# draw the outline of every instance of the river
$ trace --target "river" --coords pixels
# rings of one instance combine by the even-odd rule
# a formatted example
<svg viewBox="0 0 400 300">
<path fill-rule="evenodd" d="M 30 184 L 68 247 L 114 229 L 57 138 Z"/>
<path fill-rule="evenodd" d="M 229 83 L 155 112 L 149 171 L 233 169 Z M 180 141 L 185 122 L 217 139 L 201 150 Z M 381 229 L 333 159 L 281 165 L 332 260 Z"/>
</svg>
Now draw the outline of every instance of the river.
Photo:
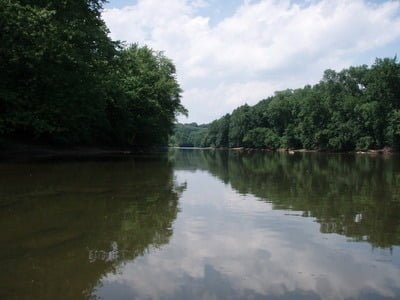
<svg viewBox="0 0 400 300">
<path fill-rule="evenodd" d="M 400 299 L 400 157 L 307 153 L 294 154 L 211 150 L 175 150 L 168 153 L 93 160 L 55 160 L 0 163 L 0 299 Z"/>
</svg>

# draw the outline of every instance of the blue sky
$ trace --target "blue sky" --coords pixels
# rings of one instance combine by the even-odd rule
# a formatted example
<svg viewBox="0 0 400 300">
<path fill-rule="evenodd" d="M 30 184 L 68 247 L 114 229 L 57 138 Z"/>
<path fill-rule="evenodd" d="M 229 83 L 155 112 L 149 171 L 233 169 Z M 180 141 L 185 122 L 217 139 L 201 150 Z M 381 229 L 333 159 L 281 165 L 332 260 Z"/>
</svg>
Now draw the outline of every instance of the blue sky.
<svg viewBox="0 0 400 300">
<path fill-rule="evenodd" d="M 283 0 L 230 0 L 110 0 L 105 7 L 103 17 L 110 30 L 111 38 L 133 43 L 146 44 L 156 50 L 162 51 L 173 60 L 177 67 L 177 77 L 184 91 L 182 101 L 189 111 L 189 118 L 179 117 L 179 121 L 205 123 L 232 111 L 236 107 L 244 103 L 253 104 L 271 95 L 277 90 L 300 87 L 318 82 L 324 70 L 329 68 L 339 70 L 351 65 L 370 64 L 378 57 L 392 57 L 400 52 L 400 1 L 334 0 L 303 0 L 299 1 Z"/>
<path fill-rule="evenodd" d="M 199 8 L 198 13 L 203 16 L 209 17 L 212 23 L 214 24 L 218 22 L 224 18 L 234 13 L 236 9 L 243 1 L 241 0 L 207 0 L 208 6 Z M 105 7 L 108 8 L 122 8 L 126 6 L 133 5 L 137 4 L 138 0 L 110 0 Z"/>
</svg>

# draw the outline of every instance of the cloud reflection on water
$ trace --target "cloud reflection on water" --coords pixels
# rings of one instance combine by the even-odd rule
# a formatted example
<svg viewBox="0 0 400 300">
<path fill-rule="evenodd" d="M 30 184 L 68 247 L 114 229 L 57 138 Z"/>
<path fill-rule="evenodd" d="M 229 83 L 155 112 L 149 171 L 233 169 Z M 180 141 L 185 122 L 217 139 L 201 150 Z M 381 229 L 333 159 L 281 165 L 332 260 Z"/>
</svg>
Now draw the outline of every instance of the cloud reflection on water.
<svg viewBox="0 0 400 300">
<path fill-rule="evenodd" d="M 176 171 L 177 182 L 187 182 L 187 188 L 180 200 L 181 211 L 173 227 L 173 235 L 169 244 L 159 249 L 153 249 L 143 256 L 122 266 L 117 274 L 110 274 L 103 278 L 95 291 L 96 295 L 104 298 L 173 299 L 256 299 L 262 298 L 307 299 L 379 298 L 390 297 L 395 298 L 400 295 L 400 263 L 396 261 L 387 262 L 398 258 L 399 247 L 393 247 L 391 256 L 388 250 L 373 249 L 368 243 L 351 243 L 343 236 L 335 234 L 320 234 L 319 224 L 312 218 L 305 218 L 283 210 L 272 210 L 272 205 L 250 195 L 241 195 L 234 191 L 229 184 L 224 184 L 208 173 L 203 171 L 190 172 L 186 171 Z"/>
</svg>

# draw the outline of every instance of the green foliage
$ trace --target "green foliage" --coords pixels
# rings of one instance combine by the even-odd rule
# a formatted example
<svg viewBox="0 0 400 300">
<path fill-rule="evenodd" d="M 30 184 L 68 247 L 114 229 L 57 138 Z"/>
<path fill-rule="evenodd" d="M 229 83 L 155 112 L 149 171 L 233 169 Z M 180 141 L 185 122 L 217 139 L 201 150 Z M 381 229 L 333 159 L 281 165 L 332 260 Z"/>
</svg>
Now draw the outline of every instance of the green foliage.
<svg viewBox="0 0 400 300">
<path fill-rule="evenodd" d="M 400 150 L 400 110 L 396 108 L 391 114 L 391 116 L 389 120 L 388 133 L 389 138 L 390 142 L 396 150 Z"/>
<path fill-rule="evenodd" d="M 204 125 L 198 125 L 197 123 L 183 124 L 175 124 L 174 135 L 170 139 L 170 146 L 189 147 L 202 147 L 204 144 L 204 140 L 206 136 L 207 132 L 207 127 Z"/>
<path fill-rule="evenodd" d="M 252 128 L 252 123 L 251 108 L 246 104 L 234 110 L 230 118 L 229 135 L 229 147 L 239 147 L 243 146 L 242 142 L 246 132 Z"/>
<path fill-rule="evenodd" d="M 166 144 L 168 136 L 172 131 L 176 113 L 186 113 L 180 102 L 180 89 L 175 77 L 175 68 L 172 62 L 160 53 L 153 52 L 150 48 L 134 45 L 125 49 L 108 37 L 108 30 L 101 18 L 102 0 L 86 0 L 78 1 L 68 0 L 58 1 L 0 0 L 0 96 L 0 134 L 3 138 L 52 143 L 74 144 L 111 143 L 138 145 Z"/>
<path fill-rule="evenodd" d="M 181 90 L 175 78 L 175 68 L 172 62 L 161 53 L 154 53 L 150 48 L 133 45 L 122 51 L 120 55 L 120 63 L 121 69 L 120 84 L 122 95 L 124 99 L 123 103 L 125 118 L 130 126 L 125 138 L 133 144 L 142 145 L 166 145 L 168 137 L 173 131 L 173 121 L 177 112 L 185 113 L 185 110 L 180 103 L 180 96 Z"/>
<path fill-rule="evenodd" d="M 205 136 L 204 140 L 204 144 L 214 147 L 229 147 L 230 122 L 230 115 L 228 114 L 223 117 L 211 123 L 208 128 L 207 136 Z"/>
<path fill-rule="evenodd" d="M 276 149 L 277 147 L 314 149 L 318 150 L 339 151 L 365 150 L 380 148 L 387 146 L 400 149 L 400 66 L 396 58 L 392 59 L 379 59 L 370 67 L 366 66 L 352 67 L 338 72 L 331 70 L 326 70 L 322 80 L 314 86 L 306 86 L 301 89 L 281 91 L 251 107 L 247 105 L 242 106 L 234 110 L 231 115 L 227 115 L 211 123 L 205 141 L 204 146 L 222 147 L 227 142 L 217 143 L 217 136 L 224 136 L 226 131 L 226 121 L 229 120 L 228 146 L 233 147 L 243 147 Z"/>
<path fill-rule="evenodd" d="M 254 128 L 256 129 L 249 130 L 246 134 L 243 139 L 243 143 L 246 147 L 255 148 L 259 148 L 276 149 L 280 147 L 280 139 L 278 135 L 272 130 L 268 128 Z"/>
</svg>

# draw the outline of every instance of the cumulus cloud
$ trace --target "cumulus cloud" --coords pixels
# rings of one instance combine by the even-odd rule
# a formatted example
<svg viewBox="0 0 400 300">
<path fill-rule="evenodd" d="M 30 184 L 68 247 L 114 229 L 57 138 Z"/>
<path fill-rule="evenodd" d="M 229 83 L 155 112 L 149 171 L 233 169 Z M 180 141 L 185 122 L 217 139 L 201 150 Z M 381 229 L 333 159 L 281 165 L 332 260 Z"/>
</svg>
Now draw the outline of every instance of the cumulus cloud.
<svg viewBox="0 0 400 300">
<path fill-rule="evenodd" d="M 163 50 L 177 64 L 178 78 L 184 90 L 183 103 L 189 110 L 189 121 L 208 122 L 230 111 L 241 104 L 247 103 L 252 104 L 272 94 L 277 89 L 301 87 L 305 84 L 314 83 L 321 78 L 323 70 L 330 68 L 339 69 L 358 62 L 371 63 L 375 57 L 383 53 L 390 56 L 396 55 L 386 46 L 400 43 L 400 1 L 373 2 L 364 0 L 276 1 L 272 0 L 258 1 L 243 1 L 230 16 L 211 22 L 210 17 L 213 6 L 210 1 L 170 0 L 166 1 L 148 0 L 139 0 L 133 5 L 117 9 L 106 9 L 103 13 L 103 17 L 110 29 L 112 38 L 126 41 L 149 45 L 157 50 Z"/>
</svg>

